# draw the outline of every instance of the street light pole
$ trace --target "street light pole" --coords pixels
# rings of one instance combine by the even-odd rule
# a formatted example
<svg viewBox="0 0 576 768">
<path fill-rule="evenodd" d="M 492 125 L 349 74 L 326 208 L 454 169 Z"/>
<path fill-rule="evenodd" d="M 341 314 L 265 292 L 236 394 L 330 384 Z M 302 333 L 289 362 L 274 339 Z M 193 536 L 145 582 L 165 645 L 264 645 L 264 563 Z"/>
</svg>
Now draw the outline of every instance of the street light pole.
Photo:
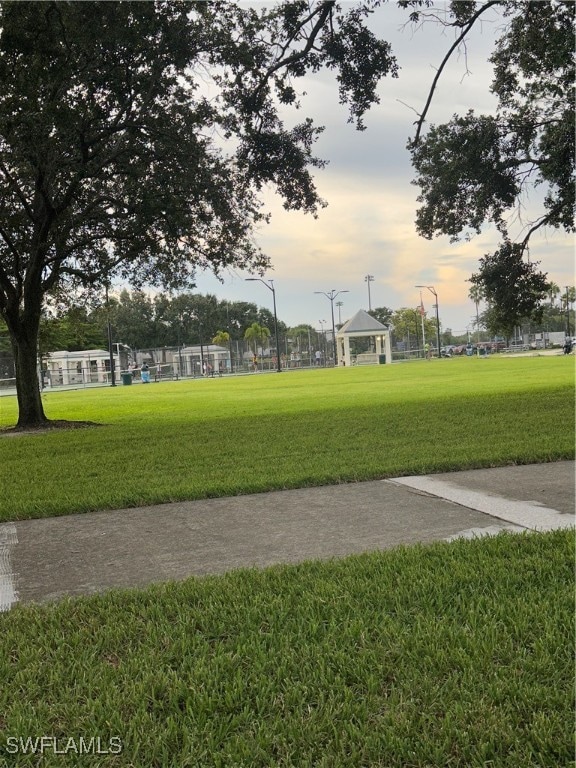
<svg viewBox="0 0 576 768">
<path fill-rule="evenodd" d="M 425 313 L 423 304 L 422 294 L 420 290 L 420 305 L 419 309 L 421 325 L 422 339 L 422 355 L 425 356 L 425 344 L 426 346 L 425 332 L 424 317 Z"/>
<path fill-rule="evenodd" d="M 188 318 L 197 322 L 198 324 L 198 332 L 200 351 L 200 377 L 204 376 L 204 365 L 203 332 L 203 325 L 198 312 L 194 311 L 189 314 Z M 195 366 L 194 353 L 191 354 L 192 374 L 193 378 L 195 378 Z"/>
<path fill-rule="evenodd" d="M 436 318 L 437 346 L 438 358 L 441 359 L 441 352 L 440 329 L 439 314 L 438 295 L 434 287 L 425 285 L 417 285 L 414 287 L 421 288 L 426 288 L 434 295 L 436 303 L 435 302 Z"/>
<path fill-rule="evenodd" d="M 178 315 L 177 334 L 178 351 L 179 365 L 179 378 L 183 378 L 184 374 L 183 373 L 182 348 L 181 347 L 181 333 L 182 329 L 183 317 L 181 313 Z"/>
<path fill-rule="evenodd" d="M 106 282 L 105 292 L 105 296 L 107 315 L 107 332 L 108 340 L 109 356 L 111 379 L 111 386 L 116 387 L 115 374 L 115 367 L 113 343 L 112 330 L 110 319 L 109 307 L 108 284 Z"/>
<path fill-rule="evenodd" d="M 337 347 L 335 333 L 334 310 L 334 300 L 339 294 L 350 292 L 347 290 L 343 290 L 337 291 L 333 289 L 328 293 L 320 291 L 314 292 L 316 294 L 320 294 L 324 295 L 329 299 L 331 306 L 331 314 L 333 341 L 334 367 L 337 363 Z"/>
<path fill-rule="evenodd" d="M 326 367 L 326 337 L 324 329 L 325 320 L 318 320 L 321 327 L 320 343 L 320 347 L 323 361 L 323 366 Z"/>
<path fill-rule="evenodd" d="M 204 367 L 204 361 L 203 338 L 203 328 L 202 323 L 198 317 L 199 334 L 200 348 L 200 376 L 203 376 L 205 372 Z M 207 366 L 206 368 L 206 374 L 207 372 Z"/>
<path fill-rule="evenodd" d="M 374 279 L 375 279 L 373 275 L 367 274 L 364 279 L 367 284 L 368 290 L 369 312 L 371 311 L 371 300 L 370 283 L 374 281 Z"/>
<path fill-rule="evenodd" d="M 282 372 L 280 354 L 278 331 L 277 312 L 276 306 L 275 289 L 272 279 L 266 280 L 259 278 L 246 278 L 245 281 L 258 281 L 263 283 L 272 293 L 273 298 L 274 326 L 276 348 L 277 368 L 277 372 Z"/>
</svg>

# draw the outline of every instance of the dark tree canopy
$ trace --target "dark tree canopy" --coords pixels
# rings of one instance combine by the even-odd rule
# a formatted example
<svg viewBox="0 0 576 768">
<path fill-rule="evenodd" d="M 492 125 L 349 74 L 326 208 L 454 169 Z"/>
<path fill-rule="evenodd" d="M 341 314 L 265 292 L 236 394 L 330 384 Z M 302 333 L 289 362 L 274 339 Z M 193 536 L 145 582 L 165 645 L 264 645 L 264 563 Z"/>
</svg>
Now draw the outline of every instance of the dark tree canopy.
<svg viewBox="0 0 576 768">
<path fill-rule="evenodd" d="M 100 286 L 117 275 L 135 286 L 154 284 L 172 287 L 191 281 L 198 267 L 218 271 L 230 265 L 262 271 L 269 261 L 254 243 L 254 229 L 267 218 L 260 201 L 261 188 L 271 185 L 283 197 L 285 207 L 315 213 L 321 204 L 310 172 L 324 164 L 311 151 L 320 130 L 307 118 L 288 128 L 280 118 L 279 105 L 297 105 L 296 80 L 323 67 L 335 70 L 342 100 L 350 106 L 350 117 L 361 129 L 363 112 L 377 99 L 375 88 L 381 76 L 397 72 L 388 44 L 377 40 L 365 27 L 366 5 L 340 6 L 333 0 L 286 2 L 251 8 L 228 2 L 2 2 L 0 10 L 0 315 L 7 323 L 15 359 L 20 427 L 45 421 L 36 374 L 38 328 L 45 296 L 75 286 Z"/>
<path fill-rule="evenodd" d="M 494 254 L 486 256 L 480 260 L 480 271 L 471 278 L 472 284 L 480 289 L 489 306 L 491 329 L 510 338 L 515 327 L 520 325 L 523 320 L 531 319 L 537 322 L 541 321 L 543 309 L 541 303 L 548 295 L 549 283 L 545 274 L 537 270 L 538 263 L 525 262 L 521 245 L 507 242 Z"/>
<path fill-rule="evenodd" d="M 501 233 L 502 245 L 495 253 L 484 258 L 473 281 L 490 299 L 492 324 L 507 332 L 523 317 L 538 317 L 544 293 L 541 285 L 546 276 L 534 271 L 533 265 L 522 260 L 532 234 L 543 226 L 574 232 L 575 131 L 574 57 L 575 5 L 572 0 L 550 0 L 543 2 L 528 0 L 489 0 L 485 2 L 452 2 L 449 7 L 449 22 L 461 33 L 452 49 L 485 14 L 497 10 L 502 16 L 503 28 L 490 60 L 494 66 L 492 90 L 499 101 L 494 115 L 478 115 L 472 109 L 462 116 L 456 115 L 446 124 L 431 127 L 423 134 L 427 105 L 418 122 L 416 135 L 410 146 L 417 175 L 414 183 L 421 188 L 416 223 L 418 233 L 429 239 L 438 235 L 449 235 L 452 241 L 480 232 L 484 224 L 493 223 Z M 542 199 L 540 214 L 526 223 L 514 245 L 510 233 L 510 219 L 524 220 L 523 208 L 525 195 L 538 189 Z"/>
<path fill-rule="evenodd" d="M 369 311 L 370 315 L 384 325 L 388 325 L 391 321 L 391 318 L 394 310 L 390 308 L 384 306 L 375 308 Z"/>
<path fill-rule="evenodd" d="M 508 237 L 508 217 L 521 203 L 526 192 L 539 186 L 543 199 L 541 215 L 527 224 L 521 236 L 521 245 L 525 248 L 532 233 L 542 226 L 574 231 L 574 73 L 574 32 L 575 4 L 571 1 L 491 0 L 487 2 L 454 2 L 450 4 L 450 22 L 463 36 L 488 13 L 497 10 L 502 16 L 503 29 L 490 60 L 494 66 L 492 90 L 499 101 L 495 115 L 478 115 L 472 110 L 462 116 L 456 115 L 446 124 L 432 127 L 423 135 L 425 112 L 420 117 L 415 138 L 410 145 L 417 176 L 414 183 L 421 188 L 416 224 L 420 234 L 428 238 L 445 233 L 455 240 L 472 232 L 479 233 L 483 223 L 492 222 L 500 229 L 504 242 Z"/>
</svg>

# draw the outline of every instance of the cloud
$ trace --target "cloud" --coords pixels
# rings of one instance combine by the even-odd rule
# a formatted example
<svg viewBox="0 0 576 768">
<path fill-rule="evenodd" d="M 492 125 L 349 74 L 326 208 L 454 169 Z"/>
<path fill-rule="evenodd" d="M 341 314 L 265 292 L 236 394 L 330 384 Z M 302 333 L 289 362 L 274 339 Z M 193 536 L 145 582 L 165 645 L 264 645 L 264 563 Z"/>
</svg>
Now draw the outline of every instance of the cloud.
<svg viewBox="0 0 576 768">
<path fill-rule="evenodd" d="M 433 285 L 438 294 L 442 325 L 464 331 L 476 309 L 468 297 L 470 275 L 477 270 L 480 257 L 496 249 L 499 234 L 489 227 L 469 242 L 450 243 L 447 237 L 426 241 L 414 232 L 418 190 L 411 182 L 414 176 L 405 142 L 414 131 L 415 112 L 423 109 L 436 69 L 453 40 L 454 31 L 430 24 L 414 33 L 407 27 L 401 31 L 408 13 L 386 3 L 369 18 L 374 31 L 391 42 L 402 68 L 398 79 L 385 78 L 379 86 L 381 101 L 366 116 L 367 131 L 357 132 L 349 122 L 346 108 L 338 103 L 337 87 L 332 73 L 320 73 L 296 84 L 308 94 L 302 97 L 302 110 L 286 116 L 289 125 L 309 117 L 326 127 L 313 152 L 330 162 L 327 168 L 315 174 L 319 192 L 330 204 L 315 218 L 283 209 L 280 199 L 269 192 L 265 197 L 266 208 L 272 212 L 272 223 L 260 231 L 258 241 L 273 262 L 279 317 L 290 325 L 309 323 L 318 327 L 318 318 L 325 318 L 331 309 L 326 299 L 313 291 L 346 290 L 342 318 L 368 306 L 366 274 L 375 276 L 371 286 L 372 306 L 417 306 L 420 299 L 416 284 Z M 464 52 L 449 64 L 437 87 L 427 120 L 437 124 L 473 108 L 480 113 L 494 109 L 494 98 L 490 92 L 492 69 L 488 61 L 495 35 L 500 33 L 496 13 L 471 35 Z M 550 231 L 536 233 L 531 244 L 531 256 L 561 286 L 574 284 L 573 237 Z M 198 289 L 231 300 L 246 300 L 267 306 L 269 292 L 255 283 L 244 283 L 244 275 L 231 271 L 224 275 L 223 286 L 208 275 L 199 275 Z M 423 289 L 424 304 L 430 312 L 433 296 Z M 526 205 L 539 203 L 537 194 Z"/>
</svg>

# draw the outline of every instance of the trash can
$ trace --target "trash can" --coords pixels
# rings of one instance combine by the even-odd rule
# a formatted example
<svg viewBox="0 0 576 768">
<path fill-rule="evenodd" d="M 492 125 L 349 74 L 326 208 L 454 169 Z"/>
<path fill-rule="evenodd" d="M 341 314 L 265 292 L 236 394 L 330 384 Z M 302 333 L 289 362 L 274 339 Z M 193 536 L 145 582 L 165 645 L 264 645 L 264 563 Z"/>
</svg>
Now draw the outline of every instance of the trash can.
<svg viewBox="0 0 576 768">
<path fill-rule="evenodd" d="M 132 373 L 128 372 L 129 373 L 121 373 L 121 376 L 123 385 L 131 385 L 133 380 Z"/>
<path fill-rule="evenodd" d="M 379 354 L 378 356 L 378 360 L 379 364 L 386 364 L 386 355 L 384 354 Z"/>
</svg>

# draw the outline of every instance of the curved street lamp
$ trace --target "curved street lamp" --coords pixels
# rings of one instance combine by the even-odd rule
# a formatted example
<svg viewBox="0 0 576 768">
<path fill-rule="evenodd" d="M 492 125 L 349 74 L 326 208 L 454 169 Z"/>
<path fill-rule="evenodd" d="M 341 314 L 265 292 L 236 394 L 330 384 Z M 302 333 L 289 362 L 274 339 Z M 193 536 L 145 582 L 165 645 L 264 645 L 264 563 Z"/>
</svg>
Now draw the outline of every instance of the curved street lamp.
<svg viewBox="0 0 576 768">
<path fill-rule="evenodd" d="M 438 294 L 433 286 L 423 285 L 417 285 L 414 287 L 421 288 L 426 288 L 434 295 L 436 303 L 435 302 L 436 318 L 437 347 L 438 358 L 441 359 L 441 351 L 440 330 L 439 313 L 438 298 Z"/>
<path fill-rule="evenodd" d="M 335 367 L 337 363 L 337 348 L 335 332 L 334 311 L 334 301 L 337 296 L 341 294 L 349 292 L 348 290 L 343 290 L 337 291 L 333 289 L 328 293 L 320 291 L 313 292 L 316 294 L 321 294 L 326 296 L 329 300 L 331 304 L 331 310 L 332 332 L 334 363 Z"/>
<path fill-rule="evenodd" d="M 245 281 L 258 281 L 264 284 L 272 292 L 273 298 L 274 326 L 276 346 L 277 372 L 282 372 L 280 354 L 278 333 L 277 312 L 276 307 L 275 288 L 272 279 L 266 280 L 259 278 L 246 278 Z"/>
</svg>

